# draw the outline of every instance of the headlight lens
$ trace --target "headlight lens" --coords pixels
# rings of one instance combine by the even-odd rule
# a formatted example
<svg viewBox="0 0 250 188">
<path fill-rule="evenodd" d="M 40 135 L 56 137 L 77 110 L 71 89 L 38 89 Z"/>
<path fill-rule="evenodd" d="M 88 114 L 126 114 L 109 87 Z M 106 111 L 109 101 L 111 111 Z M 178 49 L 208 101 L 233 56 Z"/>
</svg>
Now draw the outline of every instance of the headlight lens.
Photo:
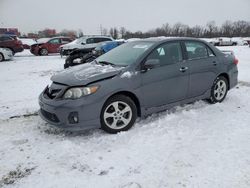
<svg viewBox="0 0 250 188">
<path fill-rule="evenodd" d="M 65 99 L 77 99 L 94 93 L 98 90 L 99 86 L 92 86 L 88 87 L 77 87 L 68 89 L 65 93 L 63 97 Z"/>
</svg>

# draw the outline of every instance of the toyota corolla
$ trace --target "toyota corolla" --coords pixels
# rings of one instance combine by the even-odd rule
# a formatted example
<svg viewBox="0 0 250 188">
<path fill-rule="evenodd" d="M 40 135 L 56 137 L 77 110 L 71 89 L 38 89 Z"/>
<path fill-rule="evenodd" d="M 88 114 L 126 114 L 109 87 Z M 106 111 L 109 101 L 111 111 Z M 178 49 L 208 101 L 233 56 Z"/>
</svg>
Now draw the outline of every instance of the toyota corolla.
<svg viewBox="0 0 250 188">
<path fill-rule="evenodd" d="M 116 133 L 120 131 L 125 131 L 131 128 L 138 117 L 145 117 L 150 114 L 165 110 L 177 105 L 188 103 L 198 100 L 206 99 L 211 103 L 220 103 L 225 99 L 227 92 L 237 84 L 238 71 L 237 66 L 238 61 L 233 54 L 223 53 L 215 47 L 204 41 L 198 39 L 188 38 L 172 38 L 168 39 L 149 39 L 131 42 L 125 44 L 114 49 L 98 58 L 93 62 L 74 67 L 64 71 L 52 77 L 52 83 L 46 87 L 39 97 L 40 110 L 39 114 L 47 122 L 61 128 L 72 131 L 83 130 L 93 128 L 101 128 L 110 133 Z"/>
</svg>

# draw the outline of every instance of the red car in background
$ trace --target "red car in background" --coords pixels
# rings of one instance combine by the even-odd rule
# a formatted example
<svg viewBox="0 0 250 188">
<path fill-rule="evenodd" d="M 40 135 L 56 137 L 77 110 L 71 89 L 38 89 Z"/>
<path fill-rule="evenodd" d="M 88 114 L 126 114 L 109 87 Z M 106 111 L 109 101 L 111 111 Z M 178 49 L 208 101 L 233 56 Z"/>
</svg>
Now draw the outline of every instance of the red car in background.
<svg viewBox="0 0 250 188">
<path fill-rule="evenodd" d="M 13 55 L 18 52 L 22 52 L 24 50 L 22 42 L 20 40 L 19 41 L 15 35 L 0 35 L 0 47 L 5 48 L 7 48 L 11 50 L 13 54 Z"/>
<path fill-rule="evenodd" d="M 39 41 L 35 44 L 31 45 L 30 50 L 31 53 L 35 55 L 43 55 L 41 56 L 47 55 L 53 53 L 59 53 L 61 45 L 66 44 L 73 41 L 71 38 L 67 37 L 53 37 L 55 38 L 51 38 L 42 40 L 37 40 Z"/>
</svg>

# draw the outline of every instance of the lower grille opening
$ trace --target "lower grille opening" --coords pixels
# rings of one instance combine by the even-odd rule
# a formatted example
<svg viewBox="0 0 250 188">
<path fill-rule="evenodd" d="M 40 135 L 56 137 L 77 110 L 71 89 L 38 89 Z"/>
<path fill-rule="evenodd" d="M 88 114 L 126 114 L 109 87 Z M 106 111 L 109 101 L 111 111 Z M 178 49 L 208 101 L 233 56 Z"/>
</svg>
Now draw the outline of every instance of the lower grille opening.
<svg viewBox="0 0 250 188">
<path fill-rule="evenodd" d="M 59 121 L 59 120 L 55 114 L 48 112 L 42 109 L 40 109 L 41 112 L 44 117 L 49 120 L 53 122 L 58 123 Z"/>
</svg>

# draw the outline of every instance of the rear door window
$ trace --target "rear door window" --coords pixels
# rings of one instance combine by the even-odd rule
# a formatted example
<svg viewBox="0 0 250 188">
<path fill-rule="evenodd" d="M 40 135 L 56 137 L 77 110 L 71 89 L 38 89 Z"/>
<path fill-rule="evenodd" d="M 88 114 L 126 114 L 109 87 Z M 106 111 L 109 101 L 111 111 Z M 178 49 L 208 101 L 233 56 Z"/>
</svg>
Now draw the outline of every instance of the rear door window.
<svg viewBox="0 0 250 188">
<path fill-rule="evenodd" d="M 59 39 L 53 39 L 49 41 L 49 43 L 54 44 L 60 44 L 61 42 L 61 40 Z"/>
<path fill-rule="evenodd" d="M 213 56 L 214 56 L 214 54 L 210 48 L 209 48 L 204 44 L 200 42 L 192 41 L 188 42 L 185 42 L 186 49 L 188 57 L 188 59 L 198 59 L 207 58 Z"/>
<path fill-rule="evenodd" d="M 96 43 L 102 42 L 101 38 L 95 38 L 93 39 L 95 44 Z"/>
<path fill-rule="evenodd" d="M 111 41 L 113 41 L 109 38 L 100 38 L 100 42 Z"/>
</svg>

